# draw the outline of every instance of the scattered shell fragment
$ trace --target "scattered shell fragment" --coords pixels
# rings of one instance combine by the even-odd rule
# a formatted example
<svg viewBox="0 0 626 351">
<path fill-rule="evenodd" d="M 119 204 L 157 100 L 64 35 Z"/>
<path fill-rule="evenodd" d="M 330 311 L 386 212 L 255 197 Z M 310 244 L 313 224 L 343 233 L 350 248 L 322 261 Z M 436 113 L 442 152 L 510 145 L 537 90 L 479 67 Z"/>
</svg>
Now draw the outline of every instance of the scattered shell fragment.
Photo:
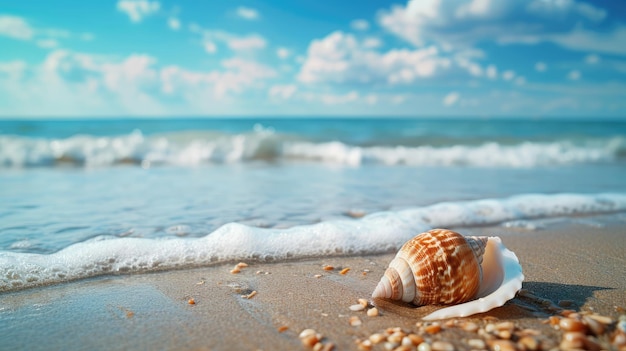
<svg viewBox="0 0 626 351">
<path fill-rule="evenodd" d="M 339 274 L 343 275 L 347 274 L 350 270 L 350 268 L 346 268 L 342 269 L 339 273 Z"/>
<path fill-rule="evenodd" d="M 321 274 L 317 274 L 313 276 L 316 278 L 320 278 L 323 276 Z"/>
<path fill-rule="evenodd" d="M 239 262 L 236 266 L 236 267 L 241 268 L 249 267 L 248 266 L 248 264 L 244 262 Z"/>
<path fill-rule="evenodd" d="M 362 322 L 357 316 L 351 316 L 349 319 L 349 324 L 352 326 L 359 326 L 363 323 Z"/>
<path fill-rule="evenodd" d="M 257 295 L 257 291 L 255 290 L 253 291 L 244 297 L 247 299 L 250 299 Z"/>
<path fill-rule="evenodd" d="M 416 305 L 435 304 L 453 305 L 438 310 L 426 316 L 423 320 L 433 320 L 467 316 L 478 313 L 485 312 L 502 305 L 507 301 L 513 298 L 520 289 L 524 278 L 521 266 L 515 254 L 504 247 L 499 237 L 465 237 L 455 232 L 444 229 L 435 229 L 418 235 L 404 244 L 392 261 L 372 294 L 372 298 L 387 298 L 412 303 Z M 455 262 L 453 267 L 448 265 Z"/>
<path fill-rule="evenodd" d="M 241 270 L 237 267 L 233 268 L 230 272 L 232 274 L 237 274 L 241 272 Z"/>
<path fill-rule="evenodd" d="M 349 309 L 352 311 L 361 311 L 365 309 L 365 306 L 364 306 L 360 304 L 357 304 L 349 306 Z"/>
<path fill-rule="evenodd" d="M 442 328 L 441 329 L 441 325 L 437 323 L 434 323 L 425 327 L 424 326 L 424 331 L 429 334 L 436 334 L 440 332 Z"/>
<path fill-rule="evenodd" d="M 324 265 L 323 268 L 323 270 L 330 271 L 330 270 L 334 270 L 334 267 L 330 265 Z"/>
<path fill-rule="evenodd" d="M 190 305 L 194 305 L 196 303 L 194 299 L 192 298 L 191 297 L 188 301 L 189 306 Z"/>
<path fill-rule="evenodd" d="M 454 347 L 451 343 L 443 341 L 436 341 L 432 343 L 431 348 L 432 350 L 437 351 L 454 351 L 455 348 Z"/>
<path fill-rule="evenodd" d="M 369 303 L 367 299 L 361 298 L 360 298 L 357 300 L 359 304 L 364 305 L 362 306 L 367 307 Z"/>
<path fill-rule="evenodd" d="M 379 315 L 379 312 L 377 308 L 375 307 L 372 308 L 367 310 L 367 316 L 370 317 L 375 317 Z"/>
<path fill-rule="evenodd" d="M 288 330 L 289 329 L 288 326 L 282 325 L 284 326 L 281 326 L 278 328 L 277 329 L 279 333 L 282 333 Z"/>
</svg>

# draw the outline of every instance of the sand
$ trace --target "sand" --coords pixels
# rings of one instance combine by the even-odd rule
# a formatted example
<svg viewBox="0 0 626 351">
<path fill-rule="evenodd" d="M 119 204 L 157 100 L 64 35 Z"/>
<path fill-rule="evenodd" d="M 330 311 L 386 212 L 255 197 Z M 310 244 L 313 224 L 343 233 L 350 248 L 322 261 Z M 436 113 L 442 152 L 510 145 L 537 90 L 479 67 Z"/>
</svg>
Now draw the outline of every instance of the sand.
<svg viewBox="0 0 626 351">
<path fill-rule="evenodd" d="M 230 274 L 233 264 L 192 269 L 145 274 L 102 277 L 41 288 L 0 294 L 0 350 L 306 350 L 297 336 L 303 329 L 312 328 L 323 335 L 325 344 L 333 343 L 336 350 L 357 350 L 355 341 L 390 327 L 400 327 L 407 331 L 420 332 L 415 322 L 435 308 L 430 306 L 417 308 L 378 301 L 380 316 L 368 317 L 364 311 L 352 312 L 347 308 L 361 298 L 368 298 L 394 253 L 359 257 L 336 257 L 272 263 L 251 263 L 238 274 Z M 540 298 L 572 305 L 567 308 L 579 311 L 593 311 L 617 319 L 626 305 L 626 224 L 604 218 L 566 219 L 536 231 L 494 227 L 454 228 L 465 234 L 500 235 L 506 246 L 519 256 L 526 278 L 522 288 Z M 557 347 L 562 334 L 544 321 L 555 312 L 540 300 L 519 296 L 503 306 L 482 315 L 462 319 L 480 324 L 513 321 L 517 328 L 532 328 L 541 332 L 544 348 Z M 432 340 L 447 340 L 458 350 L 470 350 L 467 340 L 477 335 L 445 323 L 443 330 L 435 335 L 423 335 Z M 359 326 L 351 326 L 348 319 L 356 315 L 363 323 Z M 323 270 L 325 264 L 336 268 L 330 271 Z M 346 275 L 338 273 L 344 268 L 350 268 Z M 257 291 L 251 299 L 241 297 Z M 375 350 L 383 350 L 382 345 L 376 345 Z"/>
</svg>

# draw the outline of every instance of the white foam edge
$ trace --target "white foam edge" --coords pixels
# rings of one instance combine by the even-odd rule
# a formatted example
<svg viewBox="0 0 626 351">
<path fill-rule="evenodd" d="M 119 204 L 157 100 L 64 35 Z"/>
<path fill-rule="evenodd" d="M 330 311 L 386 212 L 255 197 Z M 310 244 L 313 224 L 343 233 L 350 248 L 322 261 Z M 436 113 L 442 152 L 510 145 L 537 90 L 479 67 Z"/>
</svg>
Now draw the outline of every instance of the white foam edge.
<svg viewBox="0 0 626 351">
<path fill-rule="evenodd" d="M 521 289 L 524 276 L 522 272 L 522 268 L 515 253 L 506 248 L 499 237 L 490 237 L 488 241 L 488 245 L 495 245 L 494 249 L 499 251 L 500 255 L 494 258 L 499 260 L 502 268 L 502 278 L 497 284 L 496 290 L 489 292 L 491 289 L 487 288 L 488 291 L 479 291 L 477 299 L 464 303 L 442 308 L 422 318 L 427 321 L 465 317 L 479 313 L 483 313 L 502 306 L 508 301 L 515 297 L 516 293 Z"/>
<path fill-rule="evenodd" d="M 141 238 L 101 238 L 74 244 L 53 254 L 20 253 L 11 251 L 0 251 L 0 291 L 7 291 L 102 275 L 130 273 L 202 266 L 239 260 L 267 261 L 338 255 L 375 254 L 396 250 L 411 237 L 423 231 L 438 227 L 445 228 L 496 224 L 515 219 L 526 219 L 609 212 L 626 211 L 626 193 L 606 193 L 602 194 L 526 194 L 503 199 L 490 199 L 460 202 L 446 202 L 424 207 L 395 211 L 373 213 L 360 219 L 333 220 L 312 225 L 305 225 L 284 229 L 270 229 L 256 228 L 236 223 L 228 223 L 203 238 L 145 239 Z"/>
</svg>

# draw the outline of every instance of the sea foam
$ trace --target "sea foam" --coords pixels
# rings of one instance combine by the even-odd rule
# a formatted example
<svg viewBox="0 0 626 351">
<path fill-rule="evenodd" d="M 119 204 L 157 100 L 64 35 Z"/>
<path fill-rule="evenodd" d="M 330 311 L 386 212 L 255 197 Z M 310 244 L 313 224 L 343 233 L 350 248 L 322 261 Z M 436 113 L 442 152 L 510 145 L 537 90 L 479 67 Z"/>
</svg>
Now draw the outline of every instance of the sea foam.
<svg viewBox="0 0 626 351">
<path fill-rule="evenodd" d="M 200 238 L 155 239 L 102 237 L 75 244 L 52 254 L 43 254 L 0 252 L 0 291 L 8 291 L 101 275 L 133 273 L 217 264 L 235 260 L 270 261 L 320 256 L 371 254 L 389 252 L 396 249 L 415 234 L 431 228 L 486 225 L 527 219 L 626 211 L 626 194 L 616 193 L 601 194 L 558 194 L 554 195 L 528 194 L 502 199 L 490 199 L 462 202 L 448 202 L 404 210 L 373 213 L 360 219 L 335 220 L 285 229 L 262 229 L 235 223 L 226 224 L 207 236 Z M 498 233 L 484 233 L 491 236 Z"/>
<path fill-rule="evenodd" d="M 430 166 L 524 167 L 549 166 L 583 163 L 610 162 L 618 159 L 626 153 L 626 139 L 619 137 L 579 140 L 575 142 L 567 139 L 546 142 L 532 141 L 521 141 L 511 144 L 500 141 L 486 141 L 481 144 L 419 145 L 352 145 L 339 141 L 313 141 L 291 135 L 277 133 L 270 129 L 258 128 L 251 132 L 238 134 L 227 134 L 216 132 L 183 132 L 161 135 L 145 136 L 138 130 L 126 135 L 99 137 L 87 135 L 80 135 L 59 139 L 30 138 L 18 136 L 0 135 L 0 167 L 48 167 L 66 164 L 89 167 L 101 167 L 119 164 L 135 164 L 147 167 L 161 164 L 191 166 L 203 164 L 248 162 L 261 160 L 298 161 L 317 162 L 355 166 L 367 164 Z"/>
</svg>

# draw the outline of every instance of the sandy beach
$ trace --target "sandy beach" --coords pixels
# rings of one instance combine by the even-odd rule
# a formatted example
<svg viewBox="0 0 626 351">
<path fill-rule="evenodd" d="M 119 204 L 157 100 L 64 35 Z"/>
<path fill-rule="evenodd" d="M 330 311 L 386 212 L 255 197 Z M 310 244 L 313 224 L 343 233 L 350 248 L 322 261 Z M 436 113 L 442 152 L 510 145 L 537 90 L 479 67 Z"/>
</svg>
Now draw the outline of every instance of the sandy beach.
<svg viewBox="0 0 626 351">
<path fill-rule="evenodd" d="M 466 327 L 471 321 L 483 330 L 489 323 L 514 322 L 512 341 L 517 341 L 520 331 L 528 328 L 536 330 L 537 349 L 553 349 L 559 346 L 563 333 L 547 322 L 551 315 L 560 315 L 563 309 L 586 313 L 593 312 L 610 317 L 615 323 L 626 307 L 626 227 L 621 221 L 607 220 L 606 216 L 600 219 L 589 218 L 588 224 L 561 222 L 536 231 L 495 227 L 454 228 L 466 235 L 500 235 L 507 247 L 516 253 L 520 260 L 526 277 L 522 293 L 502 307 L 481 315 L 441 322 L 441 329 L 431 335 L 419 319 L 437 307 L 427 306 L 418 308 L 382 301 L 369 301 L 378 307 L 379 316 L 369 317 L 365 311 L 352 311 L 348 308 L 362 298 L 368 299 L 394 253 L 361 257 L 334 257 L 270 263 L 249 262 L 238 274 L 231 273 L 234 264 L 147 274 L 110 276 L 8 293 L 0 294 L 0 349 L 45 350 L 291 350 L 307 349 L 298 336 L 304 329 L 311 328 L 323 336 L 321 345 L 338 350 L 366 349 L 359 342 L 376 333 L 383 333 L 387 328 L 400 327 L 406 333 L 414 333 L 430 344 L 438 340 L 450 342 L 456 350 L 477 349 L 470 339 L 489 339 Z M 598 343 L 609 342 L 609 334 L 597 338 Z M 349 322 L 356 316 L 362 322 L 355 327 Z M 383 342 L 370 348 L 384 350 Z M 327 265 L 334 266 L 332 270 L 322 269 Z M 484 344 L 494 350 L 499 346 Z"/>
</svg>

